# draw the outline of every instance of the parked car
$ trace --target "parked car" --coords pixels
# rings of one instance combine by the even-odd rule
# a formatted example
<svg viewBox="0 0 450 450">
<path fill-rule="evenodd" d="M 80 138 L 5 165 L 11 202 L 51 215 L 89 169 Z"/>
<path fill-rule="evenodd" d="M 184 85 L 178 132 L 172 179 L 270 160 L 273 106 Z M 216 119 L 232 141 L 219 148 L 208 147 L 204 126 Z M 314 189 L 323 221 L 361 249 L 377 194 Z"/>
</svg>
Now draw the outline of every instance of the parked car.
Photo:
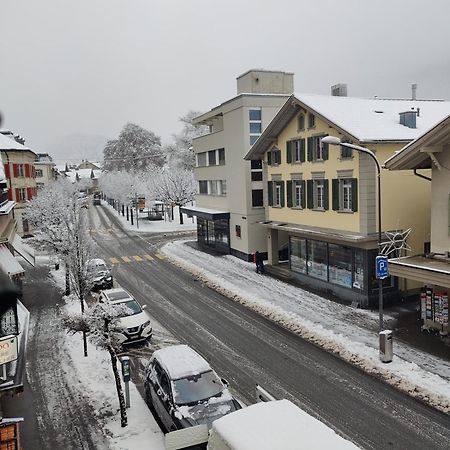
<svg viewBox="0 0 450 450">
<path fill-rule="evenodd" d="M 147 305 L 140 305 L 128 292 L 121 288 L 115 288 L 101 291 L 99 301 L 109 302 L 114 305 L 124 305 L 128 307 L 130 311 L 127 315 L 120 317 L 119 322 L 119 328 L 117 334 L 120 344 L 128 344 L 150 340 L 152 335 L 152 327 L 149 314 L 145 310 Z"/>
<path fill-rule="evenodd" d="M 206 423 L 209 428 L 214 420 L 241 408 L 240 403 L 230 394 L 226 380 L 220 378 L 203 357 L 187 345 L 174 345 L 155 351 L 152 356 L 146 369 L 144 384 L 146 400 L 163 427 L 168 432 Z"/>
<path fill-rule="evenodd" d="M 87 268 L 88 274 L 93 284 L 93 290 L 104 289 L 109 289 L 113 287 L 113 279 L 110 268 L 106 264 L 104 260 L 98 258 L 87 261 Z"/>
<path fill-rule="evenodd" d="M 99 193 L 94 193 L 93 198 L 93 204 L 94 206 L 101 205 L 101 198 Z"/>
</svg>

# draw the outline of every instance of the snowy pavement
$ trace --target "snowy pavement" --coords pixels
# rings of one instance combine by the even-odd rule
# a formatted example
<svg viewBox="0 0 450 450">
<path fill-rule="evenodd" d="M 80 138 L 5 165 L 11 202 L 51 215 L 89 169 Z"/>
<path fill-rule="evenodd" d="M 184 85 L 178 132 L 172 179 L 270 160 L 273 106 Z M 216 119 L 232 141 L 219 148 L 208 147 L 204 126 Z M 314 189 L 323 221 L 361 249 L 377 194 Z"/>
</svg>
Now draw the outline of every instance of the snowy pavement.
<svg viewBox="0 0 450 450">
<path fill-rule="evenodd" d="M 379 314 L 364 310 L 356 309 L 330 301 L 312 293 L 270 277 L 256 274 L 253 263 L 246 262 L 229 255 L 217 256 L 199 251 L 185 241 L 175 241 L 164 246 L 161 251 L 178 265 L 193 274 L 210 287 L 239 302 L 307 339 L 336 354 L 366 371 L 382 378 L 389 383 L 445 412 L 450 412 L 450 363 L 439 358 L 400 342 L 394 341 L 394 361 L 386 365 L 379 360 L 377 327 Z M 389 321 L 389 314 L 384 316 Z"/>
</svg>

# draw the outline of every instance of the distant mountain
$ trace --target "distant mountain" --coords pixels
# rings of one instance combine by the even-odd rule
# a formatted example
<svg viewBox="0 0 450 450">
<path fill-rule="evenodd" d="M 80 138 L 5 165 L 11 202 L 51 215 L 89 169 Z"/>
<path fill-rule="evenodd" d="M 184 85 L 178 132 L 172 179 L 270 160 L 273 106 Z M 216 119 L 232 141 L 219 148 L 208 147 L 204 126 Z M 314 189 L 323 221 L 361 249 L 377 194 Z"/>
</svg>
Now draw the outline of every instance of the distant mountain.
<svg viewBox="0 0 450 450">
<path fill-rule="evenodd" d="M 56 163 L 74 162 L 79 162 L 82 160 L 87 160 L 92 162 L 103 161 L 103 150 L 106 143 L 110 138 L 101 135 L 91 134 L 83 134 L 71 134 L 49 143 L 47 147 L 47 151 L 53 158 Z"/>
</svg>

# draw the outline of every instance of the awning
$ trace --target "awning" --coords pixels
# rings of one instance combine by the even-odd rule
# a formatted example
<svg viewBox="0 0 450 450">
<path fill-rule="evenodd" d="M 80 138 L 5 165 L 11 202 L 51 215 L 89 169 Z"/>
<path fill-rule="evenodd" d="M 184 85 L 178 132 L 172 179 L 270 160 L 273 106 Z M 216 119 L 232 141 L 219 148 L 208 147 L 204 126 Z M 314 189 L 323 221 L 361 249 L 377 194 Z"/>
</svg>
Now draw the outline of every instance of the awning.
<svg viewBox="0 0 450 450">
<path fill-rule="evenodd" d="M 194 206 L 188 206 L 190 207 L 185 206 L 185 207 L 180 208 L 181 212 L 189 215 L 190 216 L 196 216 L 207 220 L 230 219 L 230 213 L 228 212 Z"/>
<path fill-rule="evenodd" d="M 0 269 L 7 274 L 11 276 L 20 274 L 24 274 L 25 271 L 17 260 L 5 245 L 0 245 Z"/>
<path fill-rule="evenodd" d="M 442 259 L 431 258 L 418 255 L 420 256 L 412 256 L 389 259 L 389 273 L 392 275 L 421 282 L 422 283 L 435 285 L 447 288 L 450 288 L 450 261 Z"/>
<path fill-rule="evenodd" d="M 35 255 L 34 251 L 31 247 L 24 243 L 20 236 L 16 234 L 13 239 L 12 243 L 11 243 L 15 251 L 21 256 L 30 264 L 34 267 L 35 265 Z"/>
</svg>

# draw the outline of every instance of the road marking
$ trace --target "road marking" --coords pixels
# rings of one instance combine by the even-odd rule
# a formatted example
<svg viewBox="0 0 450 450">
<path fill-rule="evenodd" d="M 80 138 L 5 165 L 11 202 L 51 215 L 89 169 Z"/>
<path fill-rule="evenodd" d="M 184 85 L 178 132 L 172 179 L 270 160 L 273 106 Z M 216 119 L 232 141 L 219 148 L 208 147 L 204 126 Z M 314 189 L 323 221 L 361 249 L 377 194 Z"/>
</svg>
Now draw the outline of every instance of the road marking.
<svg viewBox="0 0 450 450">
<path fill-rule="evenodd" d="M 121 257 L 123 261 L 128 263 L 131 262 L 130 258 L 126 256 L 123 256 Z"/>
<path fill-rule="evenodd" d="M 134 260 L 137 261 L 143 261 L 143 258 L 141 256 L 135 255 L 137 256 L 133 256 Z"/>
<path fill-rule="evenodd" d="M 163 260 L 167 258 L 163 255 L 159 253 L 156 253 L 155 255 L 158 259 Z"/>
<path fill-rule="evenodd" d="M 151 261 L 155 259 L 150 255 L 146 254 L 145 254 L 143 256 L 146 260 Z"/>
<path fill-rule="evenodd" d="M 119 260 L 117 258 L 113 257 L 111 257 L 110 260 L 111 263 L 114 264 L 119 264 Z"/>
</svg>

